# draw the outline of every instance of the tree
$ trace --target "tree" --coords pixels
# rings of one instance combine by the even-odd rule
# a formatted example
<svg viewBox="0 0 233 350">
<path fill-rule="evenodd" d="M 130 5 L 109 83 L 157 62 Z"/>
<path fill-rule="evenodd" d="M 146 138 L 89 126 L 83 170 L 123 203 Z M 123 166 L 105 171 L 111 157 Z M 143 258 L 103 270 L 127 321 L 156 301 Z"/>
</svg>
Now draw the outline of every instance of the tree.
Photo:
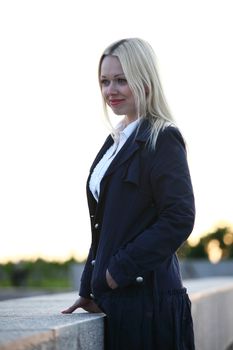
<svg viewBox="0 0 233 350">
<path fill-rule="evenodd" d="M 196 246 L 192 247 L 188 241 L 184 243 L 182 247 L 177 251 L 179 258 L 207 258 L 212 261 L 216 262 L 222 259 L 226 259 L 233 258 L 233 231 L 232 227 L 226 227 L 217 228 L 214 232 L 208 234 L 201 238 L 199 242 Z"/>
</svg>

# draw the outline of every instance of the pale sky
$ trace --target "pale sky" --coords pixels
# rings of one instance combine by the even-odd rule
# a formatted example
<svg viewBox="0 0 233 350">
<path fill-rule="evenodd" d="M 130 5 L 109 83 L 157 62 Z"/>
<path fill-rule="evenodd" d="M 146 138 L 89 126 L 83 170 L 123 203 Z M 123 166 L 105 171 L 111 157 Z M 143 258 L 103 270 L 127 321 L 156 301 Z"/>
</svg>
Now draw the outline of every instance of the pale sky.
<svg viewBox="0 0 233 350">
<path fill-rule="evenodd" d="M 157 55 L 164 89 L 172 112 L 188 144 L 189 162 L 196 200 L 197 213 L 196 222 L 192 237 L 197 237 L 212 230 L 219 222 L 233 223 L 232 199 L 233 195 L 232 181 L 233 171 L 231 163 L 233 146 L 232 129 L 233 105 L 232 101 L 233 61 L 232 39 L 233 27 L 231 1 L 189 0 L 118 1 L 114 3 L 107 1 L 30 0 L 26 1 L 1 0 L 0 5 L 0 223 L 0 261 L 39 257 L 54 259 L 65 259 L 71 256 L 84 258 L 87 253 L 91 238 L 85 191 L 85 183 L 92 160 L 108 133 L 106 126 L 103 121 L 102 105 L 97 80 L 98 59 L 105 47 L 116 40 L 128 37 L 140 37 L 150 42 Z"/>
</svg>

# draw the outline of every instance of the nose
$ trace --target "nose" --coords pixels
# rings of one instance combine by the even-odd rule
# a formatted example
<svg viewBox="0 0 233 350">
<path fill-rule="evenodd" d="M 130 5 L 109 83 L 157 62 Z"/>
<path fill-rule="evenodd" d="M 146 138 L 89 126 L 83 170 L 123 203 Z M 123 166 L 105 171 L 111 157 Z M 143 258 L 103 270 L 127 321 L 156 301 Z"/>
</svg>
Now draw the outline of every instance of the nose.
<svg viewBox="0 0 233 350">
<path fill-rule="evenodd" d="M 107 96 L 114 95 L 118 93 L 117 87 L 114 81 L 111 81 L 108 86 L 107 89 Z"/>
</svg>

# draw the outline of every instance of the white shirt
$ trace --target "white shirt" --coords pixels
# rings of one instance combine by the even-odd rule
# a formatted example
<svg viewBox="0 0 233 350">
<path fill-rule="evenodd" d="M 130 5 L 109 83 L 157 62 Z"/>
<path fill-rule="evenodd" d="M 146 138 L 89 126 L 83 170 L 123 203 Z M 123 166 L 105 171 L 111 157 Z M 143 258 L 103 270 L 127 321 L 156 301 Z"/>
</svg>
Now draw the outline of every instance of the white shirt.
<svg viewBox="0 0 233 350">
<path fill-rule="evenodd" d="M 89 184 L 90 191 L 91 191 L 97 202 L 99 198 L 100 186 L 101 181 L 109 166 L 117 154 L 123 146 L 129 137 L 133 132 L 136 128 L 139 122 L 139 120 L 137 120 L 132 122 L 125 127 L 124 123 L 122 122 L 119 123 L 116 128 L 117 134 L 117 136 L 113 144 L 106 152 L 94 169 L 91 176 Z"/>
</svg>

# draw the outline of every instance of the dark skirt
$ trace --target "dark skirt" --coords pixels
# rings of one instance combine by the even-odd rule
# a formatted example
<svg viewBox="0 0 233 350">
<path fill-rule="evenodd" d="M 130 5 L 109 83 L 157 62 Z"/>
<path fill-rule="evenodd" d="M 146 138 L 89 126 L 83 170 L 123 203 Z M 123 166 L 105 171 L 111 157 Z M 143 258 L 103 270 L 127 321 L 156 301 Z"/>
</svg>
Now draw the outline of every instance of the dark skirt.
<svg viewBox="0 0 233 350">
<path fill-rule="evenodd" d="M 191 313 L 191 303 L 185 288 L 167 291 L 155 294 L 152 287 L 145 283 L 133 285 L 125 288 L 119 288 L 104 294 L 96 302 L 106 315 L 105 346 L 105 350 L 195 350 L 194 342 L 193 325 Z"/>
</svg>

